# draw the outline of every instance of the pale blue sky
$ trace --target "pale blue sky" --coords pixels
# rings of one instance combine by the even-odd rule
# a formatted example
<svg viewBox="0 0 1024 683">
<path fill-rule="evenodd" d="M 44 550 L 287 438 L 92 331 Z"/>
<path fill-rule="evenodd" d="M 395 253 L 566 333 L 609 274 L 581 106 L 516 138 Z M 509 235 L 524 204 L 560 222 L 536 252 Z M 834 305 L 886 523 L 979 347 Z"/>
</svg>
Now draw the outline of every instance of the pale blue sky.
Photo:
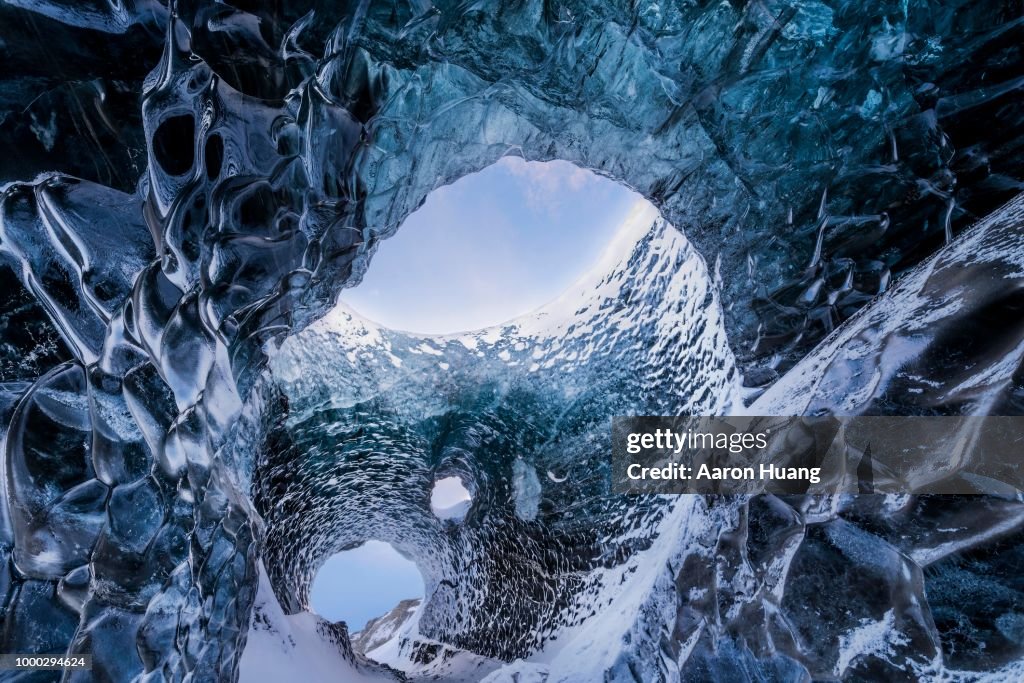
<svg viewBox="0 0 1024 683">
<path fill-rule="evenodd" d="M 644 200 L 623 186 L 566 162 L 528 163 L 517 157 L 508 157 L 490 167 L 431 193 L 422 206 L 407 219 L 396 235 L 381 244 L 361 285 L 344 291 L 340 299 L 366 317 L 391 328 L 433 334 L 470 330 L 500 323 L 537 308 L 558 296 L 597 261 L 636 203 Z M 315 612 L 332 621 L 345 620 L 354 633 L 369 619 L 386 613 L 402 599 L 423 596 L 423 582 L 417 568 L 386 544 L 372 542 L 330 558 L 318 573 L 309 596 Z M 450 500 L 434 499 L 435 508 L 445 509 L 462 499 L 453 488 Z"/>
<path fill-rule="evenodd" d="M 422 598 L 424 590 L 422 577 L 415 564 L 404 558 L 388 544 L 378 541 L 370 541 L 355 549 L 334 555 L 326 561 L 315 577 L 310 594 L 310 600 L 315 612 L 329 621 L 346 621 L 351 634 L 360 630 L 369 619 L 385 614 L 405 598 Z"/>
<path fill-rule="evenodd" d="M 518 157 L 506 157 L 496 164 L 431 193 L 419 210 L 410 215 L 395 235 L 381 243 L 360 286 L 343 292 L 340 299 L 364 316 L 390 328 L 432 334 L 469 330 L 493 325 L 538 308 L 562 292 L 597 260 L 639 196 L 624 186 L 566 162 L 526 162 Z"/>
<path fill-rule="evenodd" d="M 391 545 L 378 541 L 370 541 L 354 549 L 336 554 L 329 558 L 316 574 L 310 594 L 310 600 L 315 612 L 329 621 L 345 621 L 352 633 L 361 629 L 369 619 L 385 614 L 403 599 L 423 598 L 424 588 L 422 577 L 413 562 L 403 557 Z M 472 500 L 460 477 L 451 476 L 436 480 L 431 497 L 431 509 L 437 517 L 455 522 L 462 520 Z"/>
</svg>

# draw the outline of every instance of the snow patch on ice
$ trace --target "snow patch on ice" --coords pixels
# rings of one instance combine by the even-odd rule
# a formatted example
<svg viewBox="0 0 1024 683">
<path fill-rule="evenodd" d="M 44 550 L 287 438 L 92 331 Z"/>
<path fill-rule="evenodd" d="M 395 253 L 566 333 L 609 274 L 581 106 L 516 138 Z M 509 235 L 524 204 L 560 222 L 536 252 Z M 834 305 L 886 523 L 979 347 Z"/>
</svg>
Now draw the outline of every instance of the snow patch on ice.
<svg viewBox="0 0 1024 683">
<path fill-rule="evenodd" d="M 855 660 L 861 657 L 874 656 L 884 659 L 894 658 L 896 653 L 894 648 L 909 643 L 908 638 L 894 629 L 895 621 L 895 610 L 889 610 L 879 621 L 866 619 L 861 621 L 861 625 L 840 635 L 838 657 L 834 670 L 836 676 L 842 678 Z"/>
</svg>

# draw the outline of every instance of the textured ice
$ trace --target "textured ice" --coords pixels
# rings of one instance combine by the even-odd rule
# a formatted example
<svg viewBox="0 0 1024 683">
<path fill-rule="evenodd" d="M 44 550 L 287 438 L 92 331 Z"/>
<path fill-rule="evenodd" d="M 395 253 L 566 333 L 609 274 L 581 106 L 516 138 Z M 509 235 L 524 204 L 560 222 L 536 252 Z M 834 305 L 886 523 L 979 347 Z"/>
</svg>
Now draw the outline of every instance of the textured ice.
<svg viewBox="0 0 1024 683">
<path fill-rule="evenodd" d="M 288 604 L 305 608 L 311 574 L 331 554 L 373 538 L 387 541 L 416 561 L 424 574 L 427 598 L 419 624 L 426 635 L 494 658 L 525 657 L 548 636 L 583 623 L 595 606 L 609 602 L 630 573 L 619 566 L 631 561 L 634 570 L 675 504 L 666 499 L 631 503 L 610 494 L 608 480 L 609 415 L 625 413 L 727 412 L 738 403 L 738 378 L 703 262 L 675 229 L 641 204 L 602 262 L 564 295 L 539 311 L 492 328 L 453 336 L 412 335 L 383 328 L 340 306 L 322 321 L 286 341 L 269 365 L 290 411 L 286 422 L 271 432 L 277 445 L 258 470 L 259 488 L 275 492 L 254 501 L 269 530 L 267 542 L 271 578 Z M 427 505 L 435 479 L 458 475 L 473 496 L 469 514 L 456 529 L 437 519 Z M 613 567 L 623 575 L 610 582 L 604 569 Z M 509 622 L 527 626 L 510 633 Z M 524 602 L 517 595 L 539 596 Z"/>
<path fill-rule="evenodd" d="M 4 652 L 92 652 L 95 668 L 70 680 L 233 680 L 251 632 L 261 565 L 282 611 L 299 617 L 318 561 L 359 537 L 389 540 L 418 560 L 430 586 L 423 605 L 381 656 L 407 672 L 467 679 L 575 681 L 898 679 L 1007 681 L 1021 676 L 1021 498 L 887 498 L 616 499 L 608 496 L 598 463 L 583 476 L 568 465 L 599 448 L 608 415 L 627 409 L 652 413 L 725 410 L 739 387 L 772 387 L 749 408 L 756 412 L 1021 413 L 1021 223 L 1024 25 L 1018 3 L 800 1 L 647 3 L 174 2 L 41 1 L 0 3 L 1 251 L 8 262 L 2 306 L 4 452 L 1 586 Z M 306 333 L 371 263 L 374 250 L 430 192 L 511 152 L 533 160 L 563 159 L 611 177 L 646 196 L 662 214 L 652 235 L 582 291 L 594 304 L 456 338 L 426 339 L 381 329 L 340 310 Z M 475 501 L 462 525 L 445 524 L 429 511 L 429 483 L 451 471 L 464 475 Z M 295 371 L 303 355 L 335 380 L 325 388 Z M 371 671 L 337 629 L 338 660 Z M 651 250 L 672 242 L 674 257 Z"/>
</svg>

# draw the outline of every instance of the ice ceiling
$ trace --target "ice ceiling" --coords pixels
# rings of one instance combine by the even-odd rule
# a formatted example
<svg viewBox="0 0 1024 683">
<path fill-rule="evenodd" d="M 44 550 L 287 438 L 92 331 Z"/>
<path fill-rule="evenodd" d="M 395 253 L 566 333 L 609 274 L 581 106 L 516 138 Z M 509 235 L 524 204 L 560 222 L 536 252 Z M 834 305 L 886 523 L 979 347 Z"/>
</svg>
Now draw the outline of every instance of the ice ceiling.
<svg viewBox="0 0 1024 683">
<path fill-rule="evenodd" d="M 611 498 L 600 476 L 563 478 L 575 450 L 541 449 L 535 438 L 596 434 L 598 414 L 566 394 L 549 406 L 530 397 L 572 389 L 553 371 L 492 395 L 502 353 L 465 356 L 455 410 L 413 411 L 431 387 L 388 370 L 394 392 L 366 398 L 357 392 L 370 366 L 353 363 L 348 400 L 329 404 L 337 449 L 369 456 L 327 461 L 293 441 L 304 414 L 272 363 L 370 263 L 374 247 L 435 189 L 513 152 L 532 160 L 564 159 L 622 182 L 651 200 L 663 216 L 613 282 L 644 284 L 607 299 L 611 311 L 637 323 L 625 342 L 632 363 L 678 354 L 682 395 L 615 374 L 648 409 L 722 410 L 734 380 L 768 389 L 751 411 L 1019 414 L 1024 390 L 1022 200 L 1024 18 L 1017 2 L 475 2 L 86 2 L 0 3 L 2 180 L 0 247 L 25 291 L 5 304 L 4 390 L 3 651 L 93 653 L 93 680 L 233 680 L 246 639 L 262 566 L 286 612 L 302 610 L 315 566 L 343 541 L 337 532 L 395 541 L 418 559 L 428 585 L 416 661 L 425 667 L 448 650 L 501 661 L 545 653 L 533 672 L 550 680 L 744 680 L 969 676 L 983 670 L 1009 680 L 1022 655 L 1020 498 L 638 499 Z M 429 487 L 435 474 L 462 476 L 475 500 L 463 525 L 448 528 L 429 511 Z M 656 314 L 685 308 L 721 318 L 721 335 L 666 336 Z M 649 247 L 678 229 L 688 239 L 665 261 Z M 405 454 L 402 485 L 378 486 L 398 450 Z M 341 629 L 333 632 L 342 658 L 371 672 Z M 609 359 L 591 352 L 566 361 L 603 375 Z M 369 352 L 382 353 L 414 341 L 382 333 Z M 357 473 L 337 486 L 320 475 L 328 465 Z M 529 343 L 556 355 L 553 338 L 537 332 Z M 612 317 L 599 305 L 589 313 L 595 332 Z M 60 345 L 39 346 L 34 331 L 59 333 Z M 601 411 L 625 406 L 606 391 Z"/>
</svg>

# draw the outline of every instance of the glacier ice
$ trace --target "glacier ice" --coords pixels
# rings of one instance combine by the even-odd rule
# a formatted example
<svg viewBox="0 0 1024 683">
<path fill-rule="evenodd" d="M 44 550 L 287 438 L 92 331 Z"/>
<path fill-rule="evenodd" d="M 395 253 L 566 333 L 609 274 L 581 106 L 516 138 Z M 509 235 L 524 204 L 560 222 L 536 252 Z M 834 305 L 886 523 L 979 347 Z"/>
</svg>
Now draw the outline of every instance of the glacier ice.
<svg viewBox="0 0 1024 683">
<path fill-rule="evenodd" d="M 286 340 L 269 362 L 272 381 L 289 407 L 286 421 L 270 431 L 276 445 L 256 469 L 257 487 L 274 494 L 255 496 L 255 506 L 267 524 L 268 574 L 287 604 L 305 608 L 311 573 L 331 554 L 373 538 L 386 541 L 417 562 L 424 576 L 426 601 L 418 625 L 428 637 L 494 658 L 525 657 L 546 639 L 578 626 L 647 560 L 651 542 L 677 506 L 663 499 L 634 504 L 610 494 L 608 477 L 609 415 L 626 413 L 726 412 L 739 403 L 739 378 L 720 320 L 721 312 L 702 261 L 674 228 L 641 206 L 597 269 L 564 295 L 536 312 L 492 328 L 451 336 L 414 335 L 384 329 L 341 306 L 307 330 Z M 428 506 L 435 476 L 459 476 L 474 496 L 465 520 L 455 528 L 436 517 Z M 510 633 L 509 622 L 527 625 Z"/>
<path fill-rule="evenodd" d="M 304 644 L 369 677 L 390 675 L 349 648 L 348 635 L 300 616 L 316 564 L 341 543 L 389 539 L 418 560 L 429 585 L 426 599 L 382 656 L 406 671 L 493 680 L 764 680 L 859 679 L 1012 680 L 1021 675 L 1021 502 L 1018 498 L 802 497 L 614 499 L 602 488 L 599 462 L 581 474 L 572 467 L 604 438 L 602 421 L 617 410 L 715 412 L 745 397 L 751 411 L 937 414 L 1020 414 L 1020 336 L 1023 22 L 1015 2 L 862 2 L 817 0 L 652 3 L 540 2 L 146 2 L 19 0 L 0 4 L 0 141 L 0 249 L 20 287 L 3 301 L 4 502 L 0 531 L 3 651 L 93 653 L 94 668 L 69 680 L 235 680 L 247 638 L 269 640 L 252 615 L 293 615 Z M 433 189 L 513 153 L 532 160 L 564 159 L 623 182 L 649 199 L 662 215 L 583 292 L 591 303 L 455 339 L 424 339 L 375 327 L 331 305 L 370 266 L 374 250 Z M 437 475 L 459 474 L 475 500 L 462 525 L 444 525 L 429 511 L 429 485 Z"/>
</svg>

